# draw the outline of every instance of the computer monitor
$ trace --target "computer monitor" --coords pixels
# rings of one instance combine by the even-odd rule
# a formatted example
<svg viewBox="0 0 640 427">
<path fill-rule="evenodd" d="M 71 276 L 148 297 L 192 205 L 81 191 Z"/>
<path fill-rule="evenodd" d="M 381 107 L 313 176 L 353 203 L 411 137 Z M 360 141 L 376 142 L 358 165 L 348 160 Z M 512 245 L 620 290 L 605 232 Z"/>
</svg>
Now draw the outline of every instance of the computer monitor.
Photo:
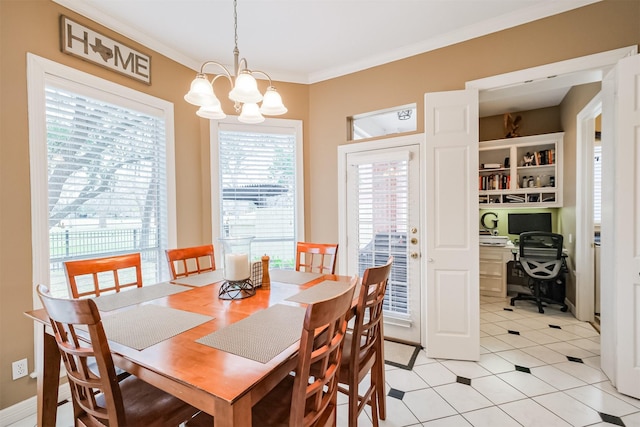
<svg viewBox="0 0 640 427">
<path fill-rule="evenodd" d="M 552 222 L 551 213 L 508 213 L 508 234 L 519 235 L 524 232 L 535 231 L 552 232 Z"/>
</svg>

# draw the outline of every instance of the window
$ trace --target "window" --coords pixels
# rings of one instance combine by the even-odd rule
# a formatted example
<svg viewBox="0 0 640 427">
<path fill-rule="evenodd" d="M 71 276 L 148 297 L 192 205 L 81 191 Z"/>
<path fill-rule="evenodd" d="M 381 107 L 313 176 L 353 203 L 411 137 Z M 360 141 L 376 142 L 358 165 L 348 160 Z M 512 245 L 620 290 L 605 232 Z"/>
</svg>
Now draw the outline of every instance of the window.
<svg viewBox="0 0 640 427">
<path fill-rule="evenodd" d="M 46 280 L 54 296 L 66 297 L 68 291 L 63 265 L 66 260 L 100 257 L 133 252 L 141 252 L 144 283 L 156 283 L 168 277 L 164 250 L 169 247 L 171 223 L 168 212 L 173 169 L 168 167 L 167 156 L 173 153 L 167 122 L 172 120 L 168 107 L 160 101 L 161 108 L 149 105 L 149 97 L 136 97 L 136 93 L 116 85 L 117 89 L 102 87 L 107 83 L 74 70 L 77 79 L 59 78 L 55 71 L 39 75 L 42 92 L 30 99 L 30 106 L 44 123 L 44 139 L 31 138 L 32 158 L 32 190 L 34 201 L 34 240 L 47 241 L 46 249 L 35 257 L 38 264 L 47 263 Z M 34 127 L 33 133 L 43 132 Z"/>
<path fill-rule="evenodd" d="M 416 104 L 410 104 L 388 109 L 365 113 L 353 116 L 348 118 L 350 135 L 348 137 L 349 140 L 357 140 L 413 131 L 417 131 Z"/>
<path fill-rule="evenodd" d="M 251 251 L 254 261 L 266 253 L 270 258 L 270 265 L 274 268 L 295 268 L 295 243 L 302 238 L 299 225 L 303 223 L 302 208 L 302 195 L 298 193 L 302 183 L 301 161 L 301 123 L 296 121 L 272 119 L 265 124 L 251 126 L 220 122 L 212 123 L 212 137 L 214 141 L 212 155 L 216 159 L 212 168 L 214 179 L 212 202 L 216 205 L 211 211 L 218 212 L 219 224 L 218 237 L 232 237 L 253 236 Z"/>
<path fill-rule="evenodd" d="M 397 316 L 409 315 L 410 289 L 408 285 L 407 269 L 409 214 L 409 158 L 394 159 L 388 154 L 386 160 L 358 163 L 353 166 L 356 175 L 357 213 L 358 262 L 358 273 L 361 278 L 367 268 L 383 265 L 391 255 L 395 257 L 383 305 L 385 311 L 388 315 Z"/>
</svg>

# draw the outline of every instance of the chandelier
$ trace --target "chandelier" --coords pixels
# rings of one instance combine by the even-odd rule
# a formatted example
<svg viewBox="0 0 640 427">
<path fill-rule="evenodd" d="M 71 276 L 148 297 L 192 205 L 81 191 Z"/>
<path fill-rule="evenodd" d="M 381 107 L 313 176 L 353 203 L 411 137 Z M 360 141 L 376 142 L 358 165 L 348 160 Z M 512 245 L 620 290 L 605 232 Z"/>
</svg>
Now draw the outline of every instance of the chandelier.
<svg viewBox="0 0 640 427">
<path fill-rule="evenodd" d="M 220 100 L 216 96 L 213 89 L 213 85 L 218 78 L 227 78 L 232 88 L 228 95 L 229 99 L 233 101 L 236 113 L 240 113 L 238 120 L 244 123 L 262 123 L 265 119 L 263 115 L 281 115 L 287 112 L 280 95 L 272 84 L 271 78 L 264 72 L 256 70 L 249 70 L 246 58 L 239 58 L 237 23 L 237 0 L 234 0 L 234 24 L 235 46 L 233 51 L 234 57 L 234 71 L 232 75 L 225 66 L 215 61 L 207 61 L 202 64 L 200 71 L 192 82 L 189 91 L 184 97 L 187 102 L 200 107 L 196 114 L 201 117 L 209 119 L 222 119 L 227 116 L 222 109 Z M 264 76 L 269 80 L 269 85 L 264 95 L 258 90 L 257 82 L 254 76 L 258 74 Z M 216 66 L 221 69 L 219 74 L 208 74 L 204 71 L 207 66 Z"/>
</svg>

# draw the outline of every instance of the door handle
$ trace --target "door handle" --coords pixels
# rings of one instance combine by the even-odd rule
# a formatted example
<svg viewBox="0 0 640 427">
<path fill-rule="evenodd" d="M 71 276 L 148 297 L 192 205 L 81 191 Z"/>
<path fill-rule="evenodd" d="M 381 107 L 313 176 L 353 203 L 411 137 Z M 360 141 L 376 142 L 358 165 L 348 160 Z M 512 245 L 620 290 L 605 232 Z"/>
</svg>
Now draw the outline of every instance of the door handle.
<svg viewBox="0 0 640 427">
<path fill-rule="evenodd" d="M 417 259 L 419 256 L 420 255 L 416 252 L 412 252 L 410 255 L 412 259 Z"/>
<path fill-rule="evenodd" d="M 418 243 L 418 239 L 414 237 L 410 239 L 410 243 L 414 245 L 416 245 Z"/>
</svg>

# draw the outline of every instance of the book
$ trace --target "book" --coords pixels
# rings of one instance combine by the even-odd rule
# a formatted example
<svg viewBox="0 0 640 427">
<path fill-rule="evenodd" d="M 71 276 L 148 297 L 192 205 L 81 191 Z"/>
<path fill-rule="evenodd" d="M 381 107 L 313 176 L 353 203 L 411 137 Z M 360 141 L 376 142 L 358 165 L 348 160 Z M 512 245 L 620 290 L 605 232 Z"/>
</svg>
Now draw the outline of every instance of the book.
<svg viewBox="0 0 640 427">
<path fill-rule="evenodd" d="M 499 163 L 484 163 L 486 164 L 482 164 L 482 168 L 485 169 L 499 169 L 503 166 Z"/>
</svg>

